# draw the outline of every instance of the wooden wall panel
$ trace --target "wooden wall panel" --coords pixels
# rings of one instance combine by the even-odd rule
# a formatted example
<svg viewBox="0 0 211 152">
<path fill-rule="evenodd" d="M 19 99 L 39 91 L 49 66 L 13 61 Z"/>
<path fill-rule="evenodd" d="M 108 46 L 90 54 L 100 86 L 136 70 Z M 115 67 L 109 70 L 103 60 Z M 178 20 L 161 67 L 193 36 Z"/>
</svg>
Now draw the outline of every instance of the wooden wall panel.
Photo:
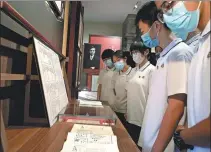
<svg viewBox="0 0 211 152">
<path fill-rule="evenodd" d="M 80 15 L 81 13 L 83 18 L 83 9 L 82 5 L 80 1 L 72 1 L 71 4 L 71 12 L 69 26 L 68 44 L 68 48 L 67 55 L 69 57 L 69 61 L 67 64 L 67 73 L 68 81 L 70 85 L 71 89 L 71 94 L 72 98 L 77 98 L 78 92 L 78 87 L 79 87 L 76 82 L 78 80 L 77 77 L 78 76 L 79 76 L 78 72 L 79 70 L 77 68 L 79 63 L 78 60 L 79 60 L 78 56 L 78 52 L 82 53 L 84 51 L 80 50 L 80 49 L 78 45 L 79 31 Z"/>
<path fill-rule="evenodd" d="M 71 2 L 71 8 L 70 6 L 71 11 L 71 15 L 68 17 L 70 17 L 69 22 L 70 20 L 69 25 L 69 26 L 68 30 L 69 28 L 68 40 L 69 44 L 68 42 L 68 49 L 67 54 L 69 58 L 69 62 L 67 64 L 67 73 L 68 81 L 71 89 L 72 91 L 72 84 L 73 86 L 74 82 L 72 82 L 73 64 L 74 56 L 75 44 L 74 46 L 75 42 L 75 31 L 76 15 L 77 7 L 77 3 L 78 2 L 75 1 Z"/>
</svg>

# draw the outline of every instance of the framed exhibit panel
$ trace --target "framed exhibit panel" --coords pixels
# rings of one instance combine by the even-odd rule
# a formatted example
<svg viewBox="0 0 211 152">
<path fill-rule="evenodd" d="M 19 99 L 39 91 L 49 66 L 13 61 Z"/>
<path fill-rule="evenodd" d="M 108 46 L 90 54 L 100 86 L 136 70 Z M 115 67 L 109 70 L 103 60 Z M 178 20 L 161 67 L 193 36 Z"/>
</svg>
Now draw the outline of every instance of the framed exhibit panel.
<svg viewBox="0 0 211 152">
<path fill-rule="evenodd" d="M 98 77 L 100 76 L 96 75 L 92 75 L 92 82 L 91 91 L 96 92 L 98 88 Z"/>
<path fill-rule="evenodd" d="M 85 43 L 84 46 L 84 57 L 83 68 L 86 69 L 91 69 L 93 70 L 100 69 L 100 59 L 101 49 L 101 45 L 97 44 L 93 44 Z"/>
<path fill-rule="evenodd" d="M 68 104 L 68 99 L 64 81 L 59 58 L 57 54 L 52 50 L 41 42 L 36 38 L 34 36 L 35 54 L 38 65 L 39 73 L 41 80 L 41 82 L 45 104 L 47 116 L 48 117 L 49 125 L 51 126 L 56 122 L 58 113 Z"/>
<path fill-rule="evenodd" d="M 111 36 L 95 35 L 89 35 L 89 43 L 92 44 L 100 44 L 101 46 L 100 55 L 101 57 L 102 52 L 106 49 L 110 49 L 109 48 L 115 51 L 121 49 L 122 42 L 122 38 L 121 37 Z M 94 70 L 96 71 L 84 70 L 87 75 L 87 82 L 86 82 L 88 90 L 92 91 L 91 90 L 92 86 L 92 75 L 99 75 L 99 72 L 101 68 L 102 70 L 105 66 L 103 62 L 100 57 L 100 65 L 99 69 Z"/>
<path fill-rule="evenodd" d="M 121 37 L 111 36 L 94 35 L 93 35 L 89 35 L 89 43 L 92 44 L 99 44 L 101 45 L 101 49 L 100 54 L 100 56 L 105 49 L 109 49 L 109 48 L 115 51 L 118 50 L 120 50 L 121 49 L 122 39 Z M 102 60 L 100 58 L 100 68 L 101 70 L 104 66 L 104 64 Z"/>
</svg>

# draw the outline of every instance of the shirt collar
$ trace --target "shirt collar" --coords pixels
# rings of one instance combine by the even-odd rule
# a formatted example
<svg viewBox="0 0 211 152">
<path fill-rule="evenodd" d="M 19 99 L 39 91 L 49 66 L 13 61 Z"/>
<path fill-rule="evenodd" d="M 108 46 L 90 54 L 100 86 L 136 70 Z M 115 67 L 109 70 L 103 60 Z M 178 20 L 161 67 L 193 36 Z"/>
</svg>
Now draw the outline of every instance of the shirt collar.
<svg viewBox="0 0 211 152">
<path fill-rule="evenodd" d="M 200 38 L 201 33 L 200 33 L 198 34 L 197 34 L 191 38 L 189 40 L 185 42 L 188 46 L 189 45 L 195 41 L 199 40 Z"/>
<path fill-rule="evenodd" d="M 208 34 L 211 30 L 210 29 L 210 21 L 209 21 L 202 33 L 201 36 L 202 37 L 203 37 Z"/>
<path fill-rule="evenodd" d="M 150 63 L 149 61 L 147 62 L 138 70 L 142 71 L 151 64 Z"/>
<path fill-rule="evenodd" d="M 117 68 L 114 67 L 110 69 L 111 68 L 106 67 L 106 70 L 109 71 L 113 71 Z"/>
<path fill-rule="evenodd" d="M 182 40 L 181 38 L 177 38 L 173 40 L 160 54 L 160 57 L 163 57 L 164 56 L 173 48 L 179 43 L 183 41 Z"/>
<path fill-rule="evenodd" d="M 127 75 L 131 72 L 132 68 L 130 66 L 126 72 L 122 72 L 121 70 L 120 74 L 126 74 Z"/>
</svg>

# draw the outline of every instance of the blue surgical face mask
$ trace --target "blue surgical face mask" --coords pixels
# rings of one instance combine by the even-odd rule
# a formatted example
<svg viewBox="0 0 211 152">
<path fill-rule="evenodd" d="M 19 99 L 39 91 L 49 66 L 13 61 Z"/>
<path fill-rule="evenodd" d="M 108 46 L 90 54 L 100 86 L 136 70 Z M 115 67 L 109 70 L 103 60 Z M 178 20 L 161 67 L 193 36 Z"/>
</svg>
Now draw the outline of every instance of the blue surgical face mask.
<svg viewBox="0 0 211 152">
<path fill-rule="evenodd" d="M 123 60 L 119 61 L 115 63 L 114 64 L 115 67 L 117 71 L 119 71 L 123 70 L 123 69 L 125 65 L 123 61 L 121 61 Z"/>
<path fill-rule="evenodd" d="M 113 67 L 113 63 L 111 59 L 108 59 L 104 61 L 104 63 L 107 67 L 112 68 Z"/>
<path fill-rule="evenodd" d="M 166 13 L 163 15 L 164 21 L 171 30 L 177 37 L 183 39 L 181 40 L 186 40 L 189 33 L 194 31 L 197 28 L 199 21 L 200 14 L 199 9 L 201 2 L 200 3 L 197 10 L 193 11 L 188 11 L 185 6 L 183 2 L 180 1 L 171 9 Z"/>
<path fill-rule="evenodd" d="M 157 33 L 157 37 L 155 39 L 151 39 L 150 35 L 149 34 L 149 33 L 151 29 L 151 27 L 148 32 L 141 36 L 141 37 L 143 41 L 144 45 L 150 48 L 151 48 L 155 47 L 159 45 L 158 35 Z"/>
</svg>

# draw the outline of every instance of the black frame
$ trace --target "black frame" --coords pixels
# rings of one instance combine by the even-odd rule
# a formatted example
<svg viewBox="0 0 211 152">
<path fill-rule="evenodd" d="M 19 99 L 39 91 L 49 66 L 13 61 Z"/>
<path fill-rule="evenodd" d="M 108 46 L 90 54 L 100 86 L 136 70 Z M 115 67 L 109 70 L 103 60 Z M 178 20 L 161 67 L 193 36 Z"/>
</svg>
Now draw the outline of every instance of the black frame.
<svg viewBox="0 0 211 152">
<path fill-rule="evenodd" d="M 62 15 L 64 11 L 64 1 L 61 1 L 61 6 L 62 4 L 61 8 L 62 6 L 62 10 L 60 11 L 55 1 L 47 1 L 47 2 L 52 10 L 57 19 L 61 21 L 63 20 L 63 16 Z"/>
</svg>

